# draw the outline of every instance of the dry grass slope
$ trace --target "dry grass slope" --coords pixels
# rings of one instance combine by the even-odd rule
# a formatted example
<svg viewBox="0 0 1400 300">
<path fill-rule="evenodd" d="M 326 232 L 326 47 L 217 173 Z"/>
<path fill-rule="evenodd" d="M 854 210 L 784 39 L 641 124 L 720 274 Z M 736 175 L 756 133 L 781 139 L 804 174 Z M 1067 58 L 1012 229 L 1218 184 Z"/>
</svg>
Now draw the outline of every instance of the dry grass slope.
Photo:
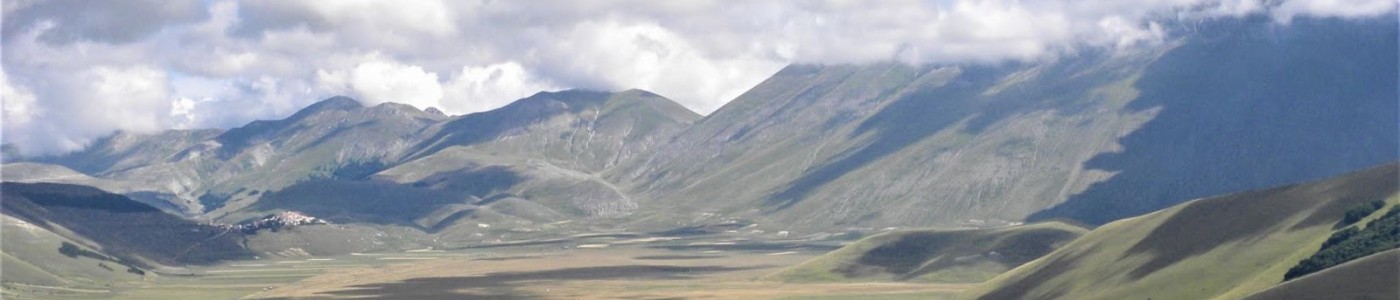
<svg viewBox="0 0 1400 300">
<path fill-rule="evenodd" d="M 1113 299 L 1140 298 L 1167 299 L 1236 299 L 1278 284 L 1286 271 L 1300 260 L 1312 254 L 1338 227 L 1346 209 L 1360 203 L 1376 199 L 1386 199 L 1387 206 L 1395 206 L 1400 200 L 1396 194 L 1399 163 L 1391 163 L 1327 180 L 1196 200 L 1154 213 L 1107 224 L 1047 256 L 999 276 L 964 296 L 979 299 Z"/>
<path fill-rule="evenodd" d="M 1034 224 L 992 229 L 946 230 L 906 230 L 875 235 L 767 277 L 767 279 L 794 282 L 893 281 L 964 283 L 980 282 L 1051 252 L 1087 232 L 1084 228 L 1058 222 L 1047 222 Z"/>
<path fill-rule="evenodd" d="M 1251 300 L 1288 299 L 1395 299 L 1400 296 L 1400 268 L 1400 248 L 1372 255 L 1293 280 L 1250 296 L 1244 299 Z"/>
</svg>

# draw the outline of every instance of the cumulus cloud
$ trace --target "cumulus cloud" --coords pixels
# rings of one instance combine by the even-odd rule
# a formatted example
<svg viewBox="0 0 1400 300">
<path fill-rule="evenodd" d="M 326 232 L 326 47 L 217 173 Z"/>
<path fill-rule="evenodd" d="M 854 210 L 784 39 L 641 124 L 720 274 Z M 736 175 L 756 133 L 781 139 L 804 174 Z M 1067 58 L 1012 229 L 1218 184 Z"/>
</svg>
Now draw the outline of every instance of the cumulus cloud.
<svg viewBox="0 0 1400 300">
<path fill-rule="evenodd" d="M 154 0 L 113 1 L 48 0 L 35 1 L 6 1 L 4 9 L 3 36 L 9 37 L 38 26 L 49 26 L 37 37 L 47 42 L 56 43 L 69 43 L 77 41 L 92 41 L 122 43 L 135 41 L 149 36 L 169 26 L 194 22 L 207 17 L 207 12 L 197 0 L 178 0 L 172 1 Z"/>
<path fill-rule="evenodd" d="M 14 124 L 18 127 L 29 124 L 37 117 L 41 117 L 44 113 L 43 108 L 36 106 L 36 96 L 29 90 L 21 86 L 15 86 L 11 84 L 8 77 L 4 72 L 0 71 L 0 96 L 4 101 L 0 103 L 0 109 L 3 113 L 4 120 L 7 121 L 5 128 L 8 131 L 18 129 L 7 125 Z"/>
<path fill-rule="evenodd" d="M 1376 16 L 1389 13 L 1394 13 L 1398 2 L 1385 0 L 1310 0 L 1308 1 L 1286 1 L 1271 11 L 1271 15 L 1278 21 L 1287 23 L 1297 16 L 1304 15 L 1350 17 L 1365 17 Z"/>
<path fill-rule="evenodd" d="M 441 106 L 439 102 L 442 98 L 443 92 L 436 73 L 425 72 L 422 67 L 375 61 L 360 64 L 350 71 L 347 79 L 348 87 L 362 101 L 371 104 L 376 104 L 386 102 L 397 102 L 412 105 L 420 108 Z"/>
<path fill-rule="evenodd" d="M 580 88 L 601 90 L 646 89 L 668 97 L 697 112 L 710 113 L 789 63 L 954 63 L 1049 59 L 1084 48 L 1121 49 L 1150 46 L 1172 38 L 1169 22 L 1263 14 L 1283 25 L 1298 17 L 1371 17 L 1396 13 L 1394 0 L 1151 0 L 1129 1 L 1025 0 L 763 1 L 456 1 L 434 0 L 375 1 L 201 0 L 150 1 L 13 0 L 3 2 L 3 117 L 3 139 L 27 153 L 52 153 L 78 149 L 92 139 L 117 130 L 147 131 L 172 128 L 232 127 L 257 119 L 281 118 L 321 98 L 347 94 L 370 104 L 392 101 L 459 114 L 493 109 L 541 90 Z"/>
<path fill-rule="evenodd" d="M 444 88 L 446 97 L 442 104 L 441 110 L 451 114 L 462 114 L 472 112 L 484 111 L 504 106 L 517 99 L 523 98 L 540 91 L 552 91 L 561 89 L 545 79 L 535 77 L 521 65 L 513 61 L 481 66 L 464 66 Z"/>
<path fill-rule="evenodd" d="M 90 140 L 110 134 L 114 129 L 138 132 L 152 132 L 167 128 L 170 121 L 171 102 L 167 79 L 164 73 L 152 68 L 140 66 L 128 67 L 98 66 L 73 73 L 66 72 L 28 75 L 38 77 L 33 86 L 14 86 L 13 77 L 7 78 L 4 90 L 4 135 L 7 143 L 13 144 L 24 153 L 46 153 L 79 150 Z M 52 101 L 48 99 L 82 99 L 82 101 Z"/>
</svg>

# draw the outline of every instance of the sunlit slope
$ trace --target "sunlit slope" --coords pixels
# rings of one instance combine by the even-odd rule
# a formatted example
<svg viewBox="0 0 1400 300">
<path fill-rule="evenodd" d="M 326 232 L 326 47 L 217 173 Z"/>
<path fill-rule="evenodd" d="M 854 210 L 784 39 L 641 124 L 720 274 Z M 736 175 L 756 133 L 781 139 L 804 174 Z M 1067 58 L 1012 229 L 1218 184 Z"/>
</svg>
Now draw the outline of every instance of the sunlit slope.
<svg viewBox="0 0 1400 300">
<path fill-rule="evenodd" d="M 242 247 L 241 234 L 226 227 L 198 223 L 169 214 L 126 197 L 86 186 L 46 183 L 15 183 L 7 182 L 3 184 L 3 199 L 0 203 L 0 213 L 51 232 L 59 234 L 68 239 L 85 241 L 84 245 L 100 248 L 101 252 L 115 259 L 141 267 L 165 265 L 207 264 L 228 260 L 253 258 L 253 254 Z M 7 234 L 3 243 L 12 243 L 14 237 Z"/>
<path fill-rule="evenodd" d="M 418 193 L 445 193 L 456 204 L 473 205 L 482 199 L 504 194 L 549 208 L 522 219 L 551 215 L 596 216 L 630 212 L 635 206 L 623 192 L 593 175 L 656 147 L 699 116 L 671 100 L 643 90 L 608 92 L 569 90 L 557 92 L 542 92 L 497 110 L 460 116 L 448 116 L 392 102 L 367 107 L 348 97 L 329 97 L 282 119 L 256 121 L 228 130 L 169 131 L 149 134 L 120 132 L 96 141 L 85 150 L 56 156 L 14 158 L 22 163 L 8 165 L 5 180 L 32 182 L 54 181 L 88 185 L 123 194 L 185 216 L 230 223 L 293 208 L 260 202 L 271 193 L 318 189 L 327 182 L 343 185 L 374 186 L 373 181 L 393 181 L 395 190 L 416 189 Z M 330 190 L 319 197 L 295 200 L 298 207 L 315 206 L 318 198 L 356 198 Z M 597 202 L 584 198 L 572 204 L 576 194 L 597 195 Z M 376 175 L 404 164 L 412 165 Z"/>
<path fill-rule="evenodd" d="M 309 178 L 360 178 L 368 175 L 391 163 L 413 144 L 412 137 L 426 125 L 448 118 L 440 114 L 427 112 L 402 104 L 388 103 L 367 107 L 348 97 L 333 97 L 308 106 L 283 119 L 255 121 L 230 130 L 175 130 L 153 133 L 120 132 L 94 141 L 83 150 L 56 156 L 28 157 L 19 160 L 65 166 L 90 176 L 151 190 L 151 194 L 169 203 L 158 207 L 172 206 L 189 215 L 213 212 L 210 217 L 217 218 L 252 203 L 260 192 L 279 189 Z"/>
<path fill-rule="evenodd" d="M 1316 251 L 1339 225 L 1346 210 L 1360 203 L 1383 198 L 1389 207 L 1400 202 L 1397 192 L 1397 164 L 1392 163 L 1321 181 L 1196 200 L 1153 213 L 1104 225 L 1045 257 L 999 276 L 965 296 L 977 299 L 1116 299 L 1139 298 L 1168 299 L 1236 299 L 1278 284 L 1287 270 Z"/>
<path fill-rule="evenodd" d="M 1400 249 L 1375 254 L 1295 279 L 1244 298 L 1250 300 L 1287 299 L 1395 299 L 1400 296 Z"/>
<path fill-rule="evenodd" d="M 524 238 L 537 232 L 561 229 L 554 225 L 599 218 L 613 218 L 627 215 L 637 208 L 635 199 L 620 188 L 596 175 L 664 141 L 699 116 L 668 99 L 646 91 L 632 90 L 613 93 L 579 90 L 556 92 L 542 92 L 496 110 L 448 118 L 426 126 L 404 138 L 399 161 L 365 166 L 362 176 L 315 176 L 288 184 L 284 188 L 234 193 L 242 198 L 213 213 L 225 221 L 243 220 L 286 210 L 297 211 L 336 223 L 367 226 L 359 229 L 408 230 L 419 232 L 410 236 L 432 235 L 432 243 L 467 244 L 498 239 L 501 234 Z M 280 244 L 302 244 L 312 253 L 356 248 L 280 239 L 255 239 Z M 400 246 L 413 247 L 424 240 L 408 237 Z"/>
<path fill-rule="evenodd" d="M 109 192 L 122 194 L 135 200 L 173 214 L 190 216 L 198 213 L 197 209 L 199 204 L 197 201 L 181 199 L 177 196 L 175 189 L 168 185 L 153 184 L 149 182 L 131 181 L 95 177 L 58 165 L 38 163 L 23 162 L 0 165 L 0 180 L 7 182 L 21 182 L 30 183 L 41 182 L 71 184 L 95 187 Z"/>
<path fill-rule="evenodd" d="M 1150 114 L 1121 110 L 1136 94 L 1132 87 L 1137 71 L 1151 55 L 1110 58 L 1089 55 L 1046 64 L 998 66 L 914 66 L 891 64 L 856 66 L 790 66 L 694 125 L 644 159 L 633 161 L 608 177 L 635 190 L 658 215 L 655 221 L 688 220 L 709 214 L 760 219 L 764 223 L 791 225 L 780 230 L 828 229 L 846 227 L 1006 225 L 1053 204 L 1058 194 L 1075 191 L 1088 183 L 1077 178 L 1103 178 L 1103 174 L 1078 170 L 1081 162 L 1094 154 L 1112 150 L 1114 139 L 1147 120 Z M 1075 109 L 1056 111 L 1061 106 Z"/>
<path fill-rule="evenodd" d="M 457 117 L 426 127 L 421 134 L 408 161 L 436 154 L 442 150 L 454 147 L 466 148 L 476 153 L 541 160 L 569 169 L 587 172 L 598 172 L 612 167 L 623 161 L 630 161 L 639 153 L 667 142 L 672 135 L 700 117 L 677 103 L 654 93 L 636 89 L 618 92 L 605 92 L 582 90 L 572 90 L 538 93 L 495 110 Z"/>
<path fill-rule="evenodd" d="M 814 259 L 769 276 L 768 279 L 796 282 L 861 281 L 901 281 L 962 283 L 967 282 L 980 282 L 1046 254 L 1087 232 L 1085 228 L 1058 222 L 1049 222 L 992 229 L 944 230 L 903 230 L 871 236 Z"/>
<path fill-rule="evenodd" d="M 140 280 L 144 275 L 126 271 L 129 267 L 114 261 L 91 256 L 69 256 L 58 251 L 64 243 L 75 245 L 79 243 L 28 222 L 5 215 L 0 215 L 0 220 L 3 224 L 0 233 L 3 237 L 4 242 L 0 244 L 0 267 L 3 271 L 5 293 L 4 298 L 44 295 L 57 291 L 61 293 L 65 288 L 90 289 L 100 289 L 105 285 L 120 281 Z M 97 254 L 96 250 L 86 247 L 76 246 L 82 249 Z"/>
<path fill-rule="evenodd" d="M 699 117 L 676 103 L 658 95 L 637 89 L 614 93 L 571 90 L 567 91 L 540 93 L 497 110 L 469 115 L 427 128 L 426 132 L 434 132 L 420 145 L 422 149 L 415 158 L 373 175 L 374 179 L 457 195 L 468 200 L 461 203 L 484 207 L 502 200 L 520 203 L 514 211 L 499 210 L 526 220 L 554 222 L 566 217 L 614 217 L 628 214 L 637 208 L 637 202 L 625 191 L 600 177 L 599 173 L 613 168 L 622 162 L 634 160 L 641 153 L 668 141 L 671 136 Z"/>
</svg>

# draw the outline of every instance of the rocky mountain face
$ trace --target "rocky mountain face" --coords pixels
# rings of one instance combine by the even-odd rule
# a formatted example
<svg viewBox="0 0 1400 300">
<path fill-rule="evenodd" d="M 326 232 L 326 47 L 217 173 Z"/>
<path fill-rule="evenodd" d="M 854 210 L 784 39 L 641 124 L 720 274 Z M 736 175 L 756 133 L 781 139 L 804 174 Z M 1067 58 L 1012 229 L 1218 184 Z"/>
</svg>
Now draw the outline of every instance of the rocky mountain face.
<svg viewBox="0 0 1400 300">
<path fill-rule="evenodd" d="M 216 224 L 241 224 L 295 210 L 319 220 L 409 227 L 428 232 L 442 232 L 461 220 L 482 219 L 503 225 L 537 225 L 579 218 L 625 216 L 635 210 L 638 203 L 618 187 L 597 175 L 656 146 L 700 116 L 658 95 L 638 90 L 613 93 L 574 90 L 539 94 L 494 111 L 454 117 L 393 103 L 367 107 L 350 98 L 336 97 L 321 101 L 281 120 L 257 121 L 231 130 L 175 131 L 147 135 L 120 133 L 96 142 L 86 150 L 54 157 L 38 157 L 4 166 L 6 182 L 59 182 L 89 185 L 125 194 L 166 210 Z M 476 231 L 476 221 L 463 227 Z"/>
<path fill-rule="evenodd" d="M 33 158 L 28 161 L 66 167 L 101 179 L 144 188 L 136 191 L 154 195 L 169 202 L 171 211 L 191 216 L 217 210 L 229 202 L 254 196 L 260 191 L 281 189 L 294 182 L 315 177 L 364 177 L 400 157 L 411 145 L 419 130 L 433 122 L 447 118 L 443 115 L 427 113 L 403 104 L 387 104 L 363 108 L 356 100 L 336 96 L 308 107 L 285 119 L 273 121 L 256 121 L 242 127 L 226 130 L 169 131 L 155 134 L 137 134 L 121 132 L 95 142 L 85 150 L 58 156 Z"/>
<path fill-rule="evenodd" d="M 947 65 L 790 66 L 704 118 L 658 95 L 638 90 L 611 93 L 574 90 L 540 93 L 496 110 L 453 117 L 394 103 L 365 107 L 347 97 L 330 98 L 281 120 L 258 121 L 230 130 L 192 130 L 145 134 L 118 133 L 79 152 L 49 157 L 22 157 L 5 167 L 5 181 L 58 181 L 110 188 L 165 210 L 229 225 L 287 210 L 338 223 L 400 226 L 432 234 L 470 236 L 484 231 L 479 223 L 527 231 L 548 230 L 551 224 L 581 220 L 650 230 L 743 219 L 783 230 L 813 231 L 904 226 L 991 226 L 1062 217 L 1100 224 L 1200 197 L 1322 178 L 1394 160 L 1400 137 L 1397 127 L 1396 27 L 1388 20 L 1350 21 L 1300 18 L 1288 26 L 1248 17 L 1177 28 L 1183 38 L 1136 50 L 1086 51 L 1043 62 Z"/>
</svg>

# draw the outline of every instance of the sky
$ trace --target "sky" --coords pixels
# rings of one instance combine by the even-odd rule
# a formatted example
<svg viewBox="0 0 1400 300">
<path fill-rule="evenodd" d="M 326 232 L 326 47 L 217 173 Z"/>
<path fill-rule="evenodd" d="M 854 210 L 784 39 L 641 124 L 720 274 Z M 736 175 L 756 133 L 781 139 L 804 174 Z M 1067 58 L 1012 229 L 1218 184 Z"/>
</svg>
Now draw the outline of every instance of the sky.
<svg viewBox="0 0 1400 300">
<path fill-rule="evenodd" d="M 986 63 L 1047 60 L 1088 48 L 1117 50 L 1156 45 L 1173 38 L 1172 23 L 1265 14 L 1283 27 L 1297 17 L 1366 18 L 1395 13 L 1395 0 L 1009 0 L 655 1 L 560 0 L 556 1 L 356 0 L 318 1 L 280 0 L 134 0 L 128 1 L 4 0 L 0 46 L 0 141 L 29 156 L 81 150 L 89 142 L 118 130 L 142 133 L 171 129 L 230 128 L 255 120 L 282 118 L 311 103 L 339 94 L 353 97 L 368 105 L 394 101 L 457 115 L 493 109 L 538 92 L 578 88 L 611 91 L 639 88 L 661 94 L 699 113 L 708 114 L 789 64 L 936 63 Z"/>
</svg>

